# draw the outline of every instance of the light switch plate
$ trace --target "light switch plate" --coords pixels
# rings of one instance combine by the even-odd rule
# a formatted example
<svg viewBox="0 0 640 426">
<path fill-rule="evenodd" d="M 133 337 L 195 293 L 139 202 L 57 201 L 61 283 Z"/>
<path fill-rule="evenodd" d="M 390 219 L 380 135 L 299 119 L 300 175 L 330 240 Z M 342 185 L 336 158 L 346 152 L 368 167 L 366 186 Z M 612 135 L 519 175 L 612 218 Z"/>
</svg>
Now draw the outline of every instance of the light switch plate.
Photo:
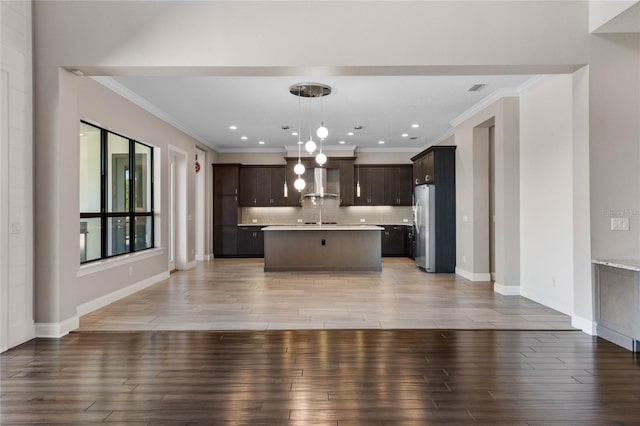
<svg viewBox="0 0 640 426">
<path fill-rule="evenodd" d="M 258 222 L 257 219 L 252 219 L 252 223 L 257 223 Z"/>
<path fill-rule="evenodd" d="M 409 220 L 405 218 L 403 218 L 403 223 L 408 223 Z"/>
<path fill-rule="evenodd" d="M 297 219 L 297 223 L 301 223 L 304 221 L 301 219 Z"/>
<path fill-rule="evenodd" d="M 363 218 L 361 218 L 360 221 L 362 223 L 366 222 L 367 221 Z"/>
<path fill-rule="evenodd" d="M 611 230 L 618 231 L 629 231 L 629 218 L 625 217 L 621 218 L 611 218 Z"/>
</svg>

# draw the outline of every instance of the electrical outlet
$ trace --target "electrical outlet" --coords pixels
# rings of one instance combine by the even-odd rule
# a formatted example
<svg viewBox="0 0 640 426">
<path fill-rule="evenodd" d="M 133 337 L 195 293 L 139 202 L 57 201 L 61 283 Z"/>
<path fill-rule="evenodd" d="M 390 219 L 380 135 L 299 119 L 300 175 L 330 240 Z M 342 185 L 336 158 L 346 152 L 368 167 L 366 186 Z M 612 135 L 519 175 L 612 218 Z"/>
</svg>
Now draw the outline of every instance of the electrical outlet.
<svg viewBox="0 0 640 426">
<path fill-rule="evenodd" d="M 410 221 L 408 219 L 404 218 L 403 219 L 403 223 L 407 223 Z"/>
<path fill-rule="evenodd" d="M 464 222 L 468 222 L 469 220 L 468 216 L 467 215 L 463 215 L 462 220 Z"/>
<path fill-rule="evenodd" d="M 363 218 L 361 218 L 360 221 L 360 223 L 364 223 L 367 221 Z"/>
<path fill-rule="evenodd" d="M 303 219 L 297 219 L 297 223 L 303 223 Z"/>
<path fill-rule="evenodd" d="M 252 219 L 252 223 L 254 223 L 254 224 L 258 222 L 258 220 L 256 219 Z"/>
<path fill-rule="evenodd" d="M 10 233 L 12 234 L 16 234 L 16 235 L 21 233 L 21 223 L 19 222 L 12 222 L 10 226 Z"/>
<path fill-rule="evenodd" d="M 625 217 L 621 218 L 613 218 L 609 219 L 611 220 L 610 226 L 611 224 L 611 230 L 616 231 L 629 231 L 629 218 Z"/>
</svg>

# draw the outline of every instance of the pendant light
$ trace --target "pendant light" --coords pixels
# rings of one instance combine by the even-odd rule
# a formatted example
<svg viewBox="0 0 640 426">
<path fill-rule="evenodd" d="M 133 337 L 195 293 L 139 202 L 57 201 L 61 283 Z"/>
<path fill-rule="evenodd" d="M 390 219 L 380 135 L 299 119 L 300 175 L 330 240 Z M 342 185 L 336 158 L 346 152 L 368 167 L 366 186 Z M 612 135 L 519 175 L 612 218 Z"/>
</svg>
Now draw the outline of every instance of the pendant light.
<svg viewBox="0 0 640 426">
<path fill-rule="evenodd" d="M 316 133 L 320 141 L 320 150 L 318 154 L 317 154 L 315 158 L 318 165 L 323 166 L 327 160 L 327 156 L 323 152 L 323 143 L 324 139 L 328 136 L 328 129 L 324 126 L 324 122 L 321 120 L 321 126 L 317 129 Z M 324 119 L 324 101 L 321 97 L 321 118 Z"/>
<path fill-rule="evenodd" d="M 357 172 L 357 176 L 356 193 L 356 197 L 360 198 L 361 196 L 361 192 L 359 178 L 359 164 L 358 162 Z"/>
<path fill-rule="evenodd" d="M 299 140 L 297 146 L 298 144 L 298 161 L 294 168 L 294 172 L 297 176 L 297 178 L 294 182 L 294 188 L 300 192 L 305 188 L 306 184 L 305 180 L 301 177 L 305 172 L 305 168 L 301 161 L 301 148 L 302 142 L 301 137 L 300 110 L 300 106 L 301 88 L 299 85 L 297 94 L 298 98 L 298 136 Z"/>
</svg>

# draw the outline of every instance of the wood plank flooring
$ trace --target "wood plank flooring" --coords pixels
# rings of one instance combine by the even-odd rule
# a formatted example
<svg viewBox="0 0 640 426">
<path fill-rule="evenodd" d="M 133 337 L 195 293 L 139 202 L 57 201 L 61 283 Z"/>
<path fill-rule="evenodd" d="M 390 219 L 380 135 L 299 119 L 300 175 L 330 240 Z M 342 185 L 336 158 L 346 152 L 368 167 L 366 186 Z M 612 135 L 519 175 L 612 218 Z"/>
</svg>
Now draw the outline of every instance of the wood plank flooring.
<svg viewBox="0 0 640 426">
<path fill-rule="evenodd" d="M 605 341 L 574 331 L 430 330 L 297 330 L 289 331 L 211 332 L 158 331 L 118 333 L 73 333 L 61 339 L 36 339 L 0 355 L 0 424 L 89 424 L 102 423 L 136 425 L 187 424 L 256 425 L 418 425 L 435 424 L 536 425 L 607 425 L 640 423 L 640 361 L 631 353 Z"/>
<path fill-rule="evenodd" d="M 196 269 L 175 273 L 167 280 L 82 317 L 79 331 L 192 330 L 392 329 L 517 329 L 572 330 L 569 317 L 525 298 L 517 296 L 503 296 L 493 292 L 491 284 L 472 282 L 452 274 L 427 274 L 417 269 L 411 260 L 404 258 L 384 258 L 382 272 L 320 273 L 263 273 L 263 259 L 222 259 L 201 263 Z"/>
</svg>

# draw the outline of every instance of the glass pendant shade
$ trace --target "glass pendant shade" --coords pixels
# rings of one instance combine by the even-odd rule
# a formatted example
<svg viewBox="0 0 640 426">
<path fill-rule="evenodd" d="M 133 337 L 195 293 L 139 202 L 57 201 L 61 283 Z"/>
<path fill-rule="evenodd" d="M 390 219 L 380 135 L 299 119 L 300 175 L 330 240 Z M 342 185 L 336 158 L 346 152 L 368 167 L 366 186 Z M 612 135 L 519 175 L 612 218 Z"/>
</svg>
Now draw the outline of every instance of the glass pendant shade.
<svg viewBox="0 0 640 426">
<path fill-rule="evenodd" d="M 361 193 L 360 186 L 359 181 L 356 186 L 356 197 L 360 197 L 361 195 Z"/>
<path fill-rule="evenodd" d="M 286 198 L 288 198 L 288 186 L 286 180 L 284 183 L 283 192 L 283 196 Z"/>
<path fill-rule="evenodd" d="M 317 136 L 321 139 L 325 139 L 328 135 L 328 129 L 323 125 L 317 129 Z"/>
<path fill-rule="evenodd" d="M 305 149 L 308 153 L 312 153 L 316 150 L 317 146 L 315 142 L 312 140 L 310 140 L 305 143 Z"/>
<path fill-rule="evenodd" d="M 316 155 L 316 161 L 319 165 L 323 165 L 325 164 L 327 160 L 327 156 L 323 153 L 321 152 Z"/>
<path fill-rule="evenodd" d="M 294 186 L 298 191 L 302 191 L 305 187 L 306 185 L 305 181 L 301 178 L 299 178 L 294 181 Z"/>
<path fill-rule="evenodd" d="M 305 173 L 305 166 L 301 163 L 300 162 L 296 164 L 293 169 L 294 173 L 299 176 Z"/>
</svg>

